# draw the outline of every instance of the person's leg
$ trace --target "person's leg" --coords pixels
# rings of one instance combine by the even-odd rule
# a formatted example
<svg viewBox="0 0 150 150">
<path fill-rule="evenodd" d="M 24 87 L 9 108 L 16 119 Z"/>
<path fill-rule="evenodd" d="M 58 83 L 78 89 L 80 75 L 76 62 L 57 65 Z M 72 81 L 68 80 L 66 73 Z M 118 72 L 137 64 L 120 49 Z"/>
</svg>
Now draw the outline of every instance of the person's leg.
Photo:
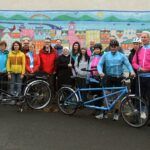
<svg viewBox="0 0 150 150">
<path fill-rule="evenodd" d="M 10 93 L 13 95 L 15 95 L 15 74 L 12 73 L 11 75 L 10 84 Z"/>
<path fill-rule="evenodd" d="M 22 90 L 22 82 L 21 75 L 20 74 L 16 74 L 16 96 L 20 95 Z"/>
</svg>

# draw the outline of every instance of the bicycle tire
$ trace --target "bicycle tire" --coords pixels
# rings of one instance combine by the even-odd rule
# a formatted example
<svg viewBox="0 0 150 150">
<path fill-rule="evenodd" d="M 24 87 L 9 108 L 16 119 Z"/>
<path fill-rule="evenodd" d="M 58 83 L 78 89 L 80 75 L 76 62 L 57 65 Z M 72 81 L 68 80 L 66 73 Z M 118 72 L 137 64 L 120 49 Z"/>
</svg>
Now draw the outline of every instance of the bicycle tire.
<svg viewBox="0 0 150 150">
<path fill-rule="evenodd" d="M 147 123 L 148 119 L 148 109 L 147 105 L 144 100 L 141 99 L 141 98 L 134 96 L 130 96 L 130 95 L 128 96 L 122 101 L 121 106 L 121 113 L 124 121 L 129 125 L 133 127 L 138 128 L 143 126 Z"/>
<path fill-rule="evenodd" d="M 65 113 L 63 114 L 71 115 L 75 113 L 77 109 L 78 103 L 78 97 L 74 90 L 72 88 L 68 87 L 62 87 L 58 92 L 57 99 L 58 97 L 58 106 L 61 112 Z"/>
<path fill-rule="evenodd" d="M 26 101 L 29 106 L 30 107 L 34 109 L 41 109 L 47 106 L 49 103 L 51 99 L 51 90 L 48 83 L 46 81 L 42 80 L 34 80 L 36 81 L 31 81 L 26 87 L 24 91 L 24 96 L 26 97 Z"/>
</svg>

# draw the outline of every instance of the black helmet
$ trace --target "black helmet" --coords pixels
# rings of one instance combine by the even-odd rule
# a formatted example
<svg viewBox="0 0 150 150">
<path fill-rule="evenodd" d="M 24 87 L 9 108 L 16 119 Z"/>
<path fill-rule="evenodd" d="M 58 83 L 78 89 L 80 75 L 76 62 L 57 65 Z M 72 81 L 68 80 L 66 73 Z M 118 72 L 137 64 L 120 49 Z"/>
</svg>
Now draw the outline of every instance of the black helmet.
<svg viewBox="0 0 150 150">
<path fill-rule="evenodd" d="M 99 48 L 101 50 L 102 50 L 102 46 L 101 43 L 97 43 L 94 45 L 94 49 Z"/>
<path fill-rule="evenodd" d="M 118 41 L 114 39 L 115 40 L 111 40 L 109 46 L 111 47 L 115 47 L 119 46 L 119 42 Z"/>
</svg>

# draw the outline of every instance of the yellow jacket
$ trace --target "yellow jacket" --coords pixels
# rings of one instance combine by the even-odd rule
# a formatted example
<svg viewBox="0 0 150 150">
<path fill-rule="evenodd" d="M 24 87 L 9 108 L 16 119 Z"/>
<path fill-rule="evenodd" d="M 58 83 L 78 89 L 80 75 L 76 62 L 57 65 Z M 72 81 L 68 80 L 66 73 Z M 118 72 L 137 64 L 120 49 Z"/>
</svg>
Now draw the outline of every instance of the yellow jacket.
<svg viewBox="0 0 150 150">
<path fill-rule="evenodd" d="M 8 56 L 7 65 L 7 72 L 10 73 L 19 73 L 24 74 L 25 72 L 25 57 L 24 53 L 19 50 L 20 51 L 15 52 L 17 51 L 10 51 Z"/>
</svg>

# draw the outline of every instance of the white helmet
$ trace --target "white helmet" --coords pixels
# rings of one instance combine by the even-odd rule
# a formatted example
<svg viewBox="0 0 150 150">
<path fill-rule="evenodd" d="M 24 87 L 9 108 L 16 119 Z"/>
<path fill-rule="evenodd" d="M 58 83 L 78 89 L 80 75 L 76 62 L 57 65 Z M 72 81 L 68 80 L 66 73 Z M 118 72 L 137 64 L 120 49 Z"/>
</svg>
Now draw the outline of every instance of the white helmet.
<svg viewBox="0 0 150 150">
<path fill-rule="evenodd" d="M 133 43 L 141 43 L 142 42 L 140 38 L 134 38 L 132 42 Z"/>
</svg>

